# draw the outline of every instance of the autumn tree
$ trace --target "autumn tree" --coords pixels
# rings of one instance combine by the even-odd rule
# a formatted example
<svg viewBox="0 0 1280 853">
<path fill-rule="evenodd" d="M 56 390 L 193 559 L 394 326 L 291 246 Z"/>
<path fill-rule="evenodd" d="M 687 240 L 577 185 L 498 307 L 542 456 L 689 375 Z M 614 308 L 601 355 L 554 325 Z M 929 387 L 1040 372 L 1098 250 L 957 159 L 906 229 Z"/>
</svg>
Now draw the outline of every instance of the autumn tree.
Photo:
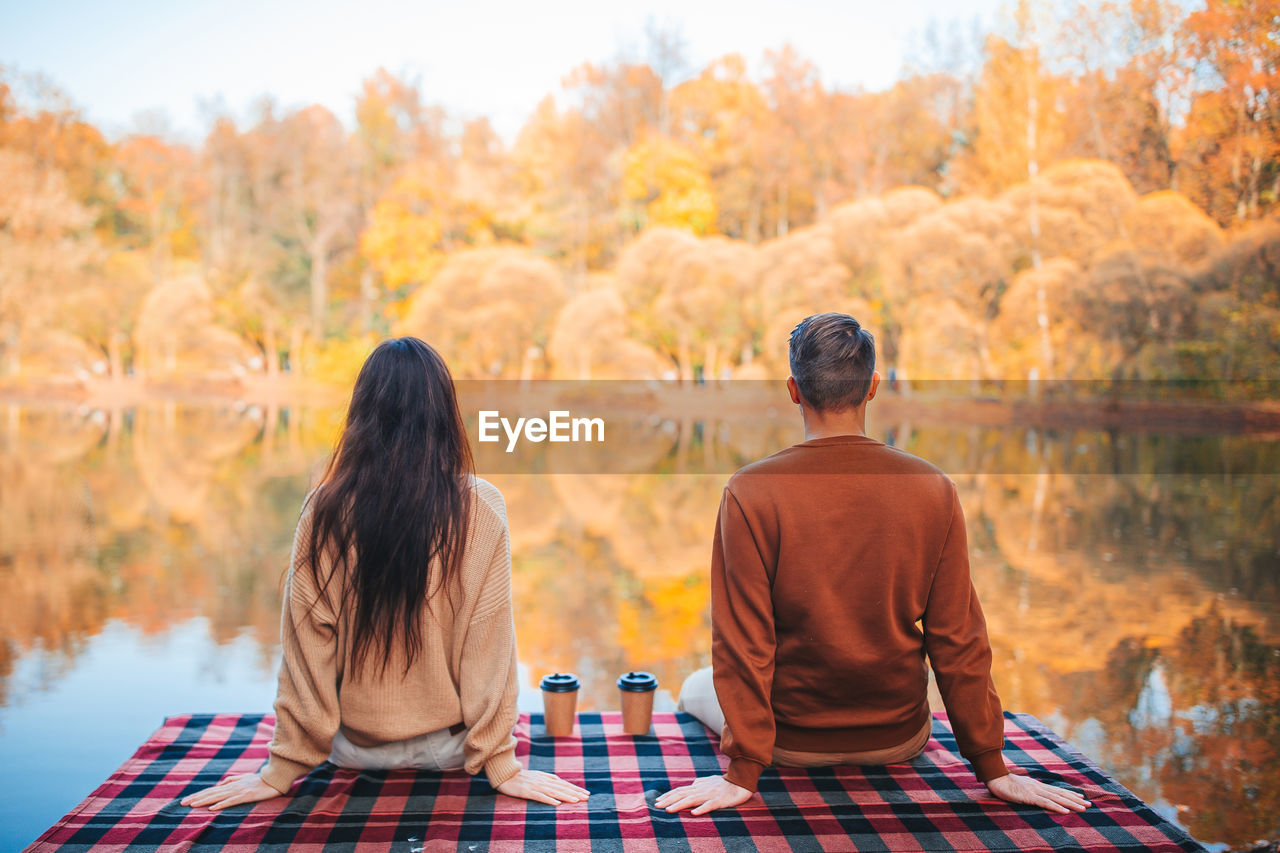
<svg viewBox="0 0 1280 853">
<path fill-rule="evenodd" d="M 393 291 L 428 281 L 447 255 L 460 249 L 486 246 L 518 236 L 520 228 L 510 190 L 511 178 L 504 149 L 486 120 L 476 120 L 464 126 L 458 157 L 445 150 L 431 151 L 401 166 L 398 175 L 370 210 L 368 224 L 360 239 L 361 256 L 379 272 L 385 285 Z"/>
<path fill-rule="evenodd" d="M 111 231 L 110 176 L 111 146 L 98 129 L 84 119 L 65 94 L 42 77 L 18 79 L 18 90 L 8 88 L 8 108 L 3 111 L 4 120 L 0 122 L 0 146 L 22 151 L 41 170 L 59 173 L 69 197 L 92 214 L 95 231 L 104 236 Z"/>
<path fill-rule="evenodd" d="M 1047 301 L 1046 310 L 1055 319 L 1050 328 L 1055 357 L 1054 378 L 1107 378 L 1112 363 L 1109 357 L 1114 353 L 1110 344 L 1096 334 L 1091 324 L 1089 287 L 1091 282 L 1086 272 L 1071 257 L 1059 256 L 1046 260 L 1040 268 L 1027 267 L 1015 275 L 1000 300 L 998 312 L 991 325 L 992 364 L 996 375 L 1004 377 L 1025 377 L 1037 369 L 1044 376 L 1038 317 L 1041 307 L 1041 294 Z"/>
<path fill-rule="evenodd" d="M 1074 74 L 1064 85 L 1062 111 L 1082 119 L 1067 125 L 1065 150 L 1070 156 L 1098 158 L 1117 164 L 1140 193 L 1166 189 L 1174 179 L 1174 129 L 1181 120 L 1192 79 L 1192 63 L 1182 25 L 1186 12 L 1176 0 L 1120 0 L 1102 3 L 1078 2 L 1065 9 L 1055 41 Z"/>
<path fill-rule="evenodd" d="M 1275 103 L 1280 87 L 1280 63 L 1275 46 L 1276 21 L 1280 18 L 1280 0 L 1208 0 L 1204 8 L 1189 14 L 1185 24 L 1201 77 L 1209 84 L 1197 92 L 1186 122 L 1182 159 L 1192 186 L 1183 187 L 1222 224 L 1260 217 L 1280 196 L 1280 116 Z"/>
<path fill-rule="evenodd" d="M 385 256 L 385 241 L 397 239 L 386 233 L 389 215 L 403 225 L 405 220 L 385 209 L 378 224 L 382 236 L 370 236 L 377 205 L 386 198 L 393 185 L 407 170 L 422 171 L 421 163 L 438 163 L 450 156 L 444 127 L 445 117 L 443 109 L 425 104 L 419 88 L 415 83 L 401 79 L 380 68 L 375 74 L 363 81 L 355 106 L 356 128 L 354 143 L 359 159 L 357 191 L 361 228 L 358 309 L 361 324 L 366 331 L 372 328 L 374 307 L 378 297 L 375 280 L 382 276 L 382 284 L 393 291 L 408 281 L 422 279 L 386 277 L 387 267 L 396 264 Z"/>
<path fill-rule="evenodd" d="M 20 150 L 0 146 L 0 226 L 0 345 L 4 346 L 6 372 L 12 376 L 20 373 L 24 337 L 42 326 L 56 322 L 55 312 L 59 304 L 81 287 L 80 273 L 96 252 L 95 242 L 89 231 L 94 215 L 74 198 L 66 178 L 59 170 Z"/>
<path fill-rule="evenodd" d="M 693 151 L 705 170 L 712 189 L 717 219 L 715 230 L 733 237 L 755 243 L 761 239 L 766 227 L 764 216 L 765 137 L 772 119 L 762 92 L 748 77 L 745 60 L 740 55 L 729 55 L 713 61 L 696 77 L 677 86 L 670 94 L 671 134 L 688 149 Z"/>
<path fill-rule="evenodd" d="M 957 181 L 961 188 L 969 191 L 1002 190 L 1029 177 L 1033 159 L 1043 163 L 1052 162 L 1062 151 L 1065 117 L 1057 105 L 1059 81 L 1047 72 L 1036 43 L 1016 44 L 998 35 L 990 35 L 987 40 L 986 51 L 987 57 L 974 92 L 974 134 L 967 151 L 957 158 Z"/>
<path fill-rule="evenodd" d="M 406 314 L 396 329 L 401 334 L 414 334 L 433 344 L 444 356 L 457 376 L 468 378 L 544 378 L 548 372 L 546 348 L 554 320 L 565 302 L 566 290 L 558 270 L 550 262 L 517 248 L 488 248 L 463 251 L 451 255 L 432 279 L 415 293 Z"/>
<path fill-rule="evenodd" d="M 686 374 L 695 365 L 706 378 L 718 378 L 731 371 L 733 364 L 751 363 L 759 330 L 758 316 L 754 310 L 758 254 L 754 247 L 720 237 L 702 240 L 691 246 L 676 260 L 671 277 L 660 292 L 651 310 L 662 319 L 674 341 L 676 358 Z"/>
<path fill-rule="evenodd" d="M 200 202 L 201 187 L 194 154 L 183 146 L 171 145 L 156 136 L 134 135 L 123 140 L 115 151 L 119 191 L 112 205 L 119 218 L 115 228 L 120 242 L 144 251 L 148 254 L 154 280 L 160 280 L 171 272 L 171 263 L 174 257 L 193 257 L 196 251 L 193 215 Z"/>
<path fill-rule="evenodd" d="M 273 172 L 262 136 L 252 131 L 243 134 L 230 117 L 215 117 L 202 147 L 201 171 L 205 179 L 205 190 L 197 221 L 200 246 L 201 276 L 220 302 L 222 319 L 236 332 L 258 343 L 269 375 L 277 375 L 285 348 L 281 340 L 292 330 L 292 344 L 287 348 L 295 357 L 300 347 L 305 313 L 297 308 L 291 280 L 280 272 L 291 267 L 285 241 L 278 238 L 272 215 Z"/>
<path fill-rule="evenodd" d="M 140 306 L 134 334 L 137 366 L 140 372 L 152 378 L 167 378 L 205 375 L 224 379 L 241 377 L 246 373 L 253 354 L 251 349 L 241 338 L 215 323 L 213 292 L 196 276 L 186 275 L 170 280 L 150 290 Z"/>
<path fill-rule="evenodd" d="M 358 207 L 355 163 L 345 130 L 335 116 L 324 107 L 312 106 L 278 119 L 269 113 L 250 134 L 259 149 L 258 169 L 267 184 L 266 207 L 274 232 L 297 250 L 295 274 L 303 275 L 309 295 L 309 317 L 311 333 L 317 340 L 325 336 L 330 297 L 330 272 L 337 253 L 351 246 Z"/>
<path fill-rule="evenodd" d="M 1280 262 L 1280 227 L 1273 223 L 1263 223 L 1248 228 L 1229 244 L 1224 244 L 1201 264 L 1192 286 L 1198 295 L 1193 339 L 1179 342 L 1183 360 L 1181 368 L 1185 375 L 1217 377 L 1229 380 L 1263 381 L 1263 393 L 1269 393 L 1266 381 L 1273 381 L 1280 356 Z M 1184 222 L 1180 244 L 1195 246 L 1201 241 L 1192 236 L 1201 229 Z"/>
<path fill-rule="evenodd" d="M 833 201 L 883 194 L 897 187 L 917 185 L 936 189 L 946 187 L 948 171 L 967 112 L 965 81 L 948 74 L 936 74 L 908 76 L 883 92 L 833 93 L 830 105 L 833 136 L 841 142 L 832 149 L 833 164 L 827 179 L 826 196 Z"/>
<path fill-rule="evenodd" d="M 783 236 L 792 228 L 806 224 L 825 215 L 833 199 L 829 198 L 829 182 L 834 168 L 831 144 L 829 99 L 815 66 L 788 44 L 778 51 L 766 51 L 765 62 L 767 70 L 761 87 L 775 119 L 775 132 L 766 137 L 766 181 L 772 186 L 769 201 L 773 209 L 774 235 Z"/>
<path fill-rule="evenodd" d="M 900 353 L 903 365 L 913 377 L 984 379 L 993 376 L 990 325 L 998 311 L 999 300 L 1011 275 L 1015 244 L 1012 232 L 1017 211 L 1005 202 L 973 197 L 957 200 L 919 218 L 890 237 L 884 287 L 886 298 L 901 302 L 898 310 L 902 331 Z M 939 357 L 947 349 L 953 354 L 950 359 Z"/>
<path fill-rule="evenodd" d="M 155 266 L 142 251 L 99 251 L 78 273 L 79 285 L 70 299 L 62 301 L 57 310 L 58 325 L 76 336 L 95 351 L 94 364 L 100 368 L 96 371 L 118 380 L 125 378 L 131 365 L 133 332 L 142 303 L 152 287 L 157 284 Z"/>
<path fill-rule="evenodd" d="M 552 378 L 581 380 L 598 379 L 657 379 L 667 367 L 664 361 L 657 353 L 633 338 L 633 318 L 609 276 L 602 281 L 576 295 L 566 303 L 556 318 L 548 343 Z"/>
<path fill-rule="evenodd" d="M 666 228 L 654 228 L 646 231 L 625 247 L 618 259 L 617 272 L 617 290 L 630 311 L 639 318 L 639 332 L 641 339 L 653 345 L 669 359 L 672 367 L 682 380 L 692 378 L 693 365 L 686 359 L 682 361 L 667 324 L 652 309 L 663 290 L 674 277 L 675 271 L 683 256 L 697 248 L 698 239 L 685 230 Z"/>
<path fill-rule="evenodd" d="M 528 209 L 524 231 L 527 242 L 535 249 L 559 259 L 581 279 L 589 269 L 604 267 L 614 248 L 619 229 L 616 215 L 619 177 L 612 147 L 597 128 L 575 109 L 560 109 L 551 95 L 543 99 L 520 133 L 512 153 L 516 183 Z"/>
<path fill-rule="evenodd" d="M 833 256 L 845 270 L 836 269 L 832 277 L 837 281 L 847 274 L 853 294 L 866 301 L 868 312 L 857 318 L 876 332 L 879 356 L 886 365 L 897 361 L 897 347 L 901 335 L 902 309 L 905 305 L 899 294 L 892 292 L 893 283 L 886 281 L 885 272 L 891 262 L 886 252 L 890 236 L 942 206 L 944 202 L 937 193 L 922 187 L 904 187 L 878 197 L 868 197 L 836 207 L 827 218 Z"/>
<path fill-rule="evenodd" d="M 675 142 L 661 136 L 650 136 L 638 142 L 626 151 L 623 161 L 623 197 L 629 202 L 637 231 L 652 226 L 668 226 L 684 228 L 703 235 L 715 226 L 716 208 L 709 177 L 692 152 Z"/>
<path fill-rule="evenodd" d="M 1218 225 L 1184 196 L 1174 191 L 1165 191 L 1144 196 L 1125 213 L 1124 222 L 1126 235 L 1138 250 L 1150 256 L 1168 256 L 1178 263 L 1190 267 L 1202 264 L 1219 251 L 1226 243 L 1225 234 Z"/>
</svg>

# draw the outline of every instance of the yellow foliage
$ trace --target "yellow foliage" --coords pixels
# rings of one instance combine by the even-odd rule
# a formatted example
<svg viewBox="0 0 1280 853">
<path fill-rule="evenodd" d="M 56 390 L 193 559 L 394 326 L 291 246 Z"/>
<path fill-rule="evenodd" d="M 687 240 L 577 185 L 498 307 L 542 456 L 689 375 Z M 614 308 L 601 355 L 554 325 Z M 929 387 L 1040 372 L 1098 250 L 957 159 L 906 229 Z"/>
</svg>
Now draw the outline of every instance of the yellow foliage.
<svg viewBox="0 0 1280 853">
<path fill-rule="evenodd" d="M 598 286 L 593 289 L 579 294 L 569 301 L 560 312 L 553 327 L 548 346 L 553 378 L 568 379 L 633 379 L 658 378 L 670 367 L 655 351 L 630 337 L 630 322 L 625 303 L 612 287 Z"/>
<path fill-rule="evenodd" d="M 414 334 L 437 347 L 457 377 L 543 378 L 547 372 L 546 346 L 553 320 L 566 300 L 566 291 L 559 271 L 548 261 L 521 248 L 490 248 L 465 251 L 450 255 L 438 273 L 412 296 L 407 313 L 397 327 L 397 334 Z"/>
<path fill-rule="evenodd" d="M 134 333 L 137 366 L 148 375 L 173 377 L 197 375 L 215 378 L 239 378 L 249 371 L 257 352 L 243 339 L 215 323 L 213 295 L 205 283 L 193 274 L 186 274 L 153 288 L 142 300 Z"/>
<path fill-rule="evenodd" d="M 1070 258 L 1056 258 L 1048 261 L 1039 269 L 1029 268 L 1018 274 L 1000 301 L 1000 312 L 991 326 L 991 345 L 996 375 L 1007 378 L 1026 378 L 1034 367 L 1044 376 L 1038 320 L 1038 288 L 1044 288 L 1054 361 L 1052 375 L 1058 377 L 1107 378 L 1112 361 L 1112 348 L 1089 331 L 1085 304 L 1089 296 L 1090 277 Z"/>
<path fill-rule="evenodd" d="M 376 204 L 360 240 L 360 253 L 380 273 L 387 287 L 396 288 L 408 284 L 425 282 L 435 273 L 443 259 L 440 245 L 443 231 L 440 212 L 432 207 L 432 188 L 421 173 L 415 171 L 396 181 L 390 193 Z"/>
<path fill-rule="evenodd" d="M 23 374 L 32 377 L 60 377 L 72 376 L 87 377 L 101 359 L 101 354 L 93 351 L 81 338 L 63 331 L 41 329 L 30 333 L 24 343 Z"/>
<path fill-rule="evenodd" d="M 920 217 L 935 210 L 944 203 L 935 191 L 921 187 L 902 187 L 880 196 L 861 199 L 833 208 L 826 221 L 832 226 L 832 236 L 839 259 L 854 273 L 863 272 L 876 262 L 883 247 L 885 233 L 905 227 Z"/>
<path fill-rule="evenodd" d="M 381 340 L 376 335 L 369 334 L 350 338 L 328 339 L 310 351 L 303 363 L 304 371 L 309 378 L 341 388 L 348 389 L 352 387 L 364 361 Z"/>
<path fill-rule="evenodd" d="M 665 137 L 650 136 L 633 145 L 624 156 L 622 185 L 624 198 L 644 212 L 639 221 L 642 226 L 668 226 L 686 229 L 702 235 L 714 230 L 716 218 L 716 202 L 706 169 L 690 150 Z"/>
<path fill-rule="evenodd" d="M 710 594 L 709 573 L 700 570 L 685 577 L 664 578 L 643 582 L 638 596 L 619 601 L 617 609 L 617 643 L 630 661 L 664 661 L 693 657 L 705 652 L 706 639 L 710 632 Z M 678 692 L 678 686 L 672 685 L 673 694 Z"/>
<path fill-rule="evenodd" d="M 974 119 L 976 130 L 972 148 L 959 164 L 962 182 L 968 189 L 989 188 L 1002 189 L 1027 178 L 1030 160 L 1034 157 L 1039 163 L 1050 163 L 1061 156 L 1064 142 L 1064 127 L 1067 117 L 1053 107 L 1055 91 L 1062 83 L 1045 73 L 1035 46 L 1018 47 L 993 34 L 986 41 L 986 61 L 974 92 Z M 1033 135 L 1035 140 L 1034 151 L 1028 141 Z"/>
<path fill-rule="evenodd" d="M 1188 199 L 1175 191 L 1169 190 L 1145 195 L 1126 218 L 1125 223 L 1131 240 L 1139 249 L 1158 255 L 1170 255 L 1182 264 L 1193 265 L 1202 262 L 1225 244 L 1224 232 L 1215 222 Z"/>
</svg>

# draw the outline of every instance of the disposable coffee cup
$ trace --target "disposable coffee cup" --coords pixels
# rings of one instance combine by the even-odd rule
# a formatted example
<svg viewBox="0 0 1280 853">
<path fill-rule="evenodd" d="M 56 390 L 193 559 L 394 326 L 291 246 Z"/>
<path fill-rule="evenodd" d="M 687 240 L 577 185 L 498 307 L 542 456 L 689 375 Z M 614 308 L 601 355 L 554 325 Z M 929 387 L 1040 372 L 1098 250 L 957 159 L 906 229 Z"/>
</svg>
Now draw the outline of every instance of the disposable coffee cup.
<svg viewBox="0 0 1280 853">
<path fill-rule="evenodd" d="M 654 695 L 659 683 L 656 677 L 650 672 L 632 671 L 624 674 L 616 681 L 620 694 L 624 732 L 634 735 L 644 735 L 650 732 Z"/>
<path fill-rule="evenodd" d="M 547 735 L 554 737 L 564 737 L 572 735 L 574 727 L 576 707 L 580 685 L 579 680 L 573 673 L 556 673 L 543 677 L 540 683 L 544 704 L 544 722 Z"/>
</svg>

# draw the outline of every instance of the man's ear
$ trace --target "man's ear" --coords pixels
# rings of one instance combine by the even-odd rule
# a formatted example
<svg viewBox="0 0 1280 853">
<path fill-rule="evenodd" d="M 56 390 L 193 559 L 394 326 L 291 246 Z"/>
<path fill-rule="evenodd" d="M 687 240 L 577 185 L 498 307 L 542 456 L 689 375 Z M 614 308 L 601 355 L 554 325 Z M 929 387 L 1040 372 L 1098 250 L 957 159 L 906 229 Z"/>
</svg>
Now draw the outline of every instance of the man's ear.
<svg viewBox="0 0 1280 853">
<path fill-rule="evenodd" d="M 797 385 L 793 376 L 788 376 L 787 385 L 791 400 L 795 404 L 800 405 L 801 401 Z"/>
<path fill-rule="evenodd" d="M 873 371 L 868 394 L 864 402 L 869 401 L 874 398 L 877 392 L 881 377 L 878 371 Z"/>
</svg>

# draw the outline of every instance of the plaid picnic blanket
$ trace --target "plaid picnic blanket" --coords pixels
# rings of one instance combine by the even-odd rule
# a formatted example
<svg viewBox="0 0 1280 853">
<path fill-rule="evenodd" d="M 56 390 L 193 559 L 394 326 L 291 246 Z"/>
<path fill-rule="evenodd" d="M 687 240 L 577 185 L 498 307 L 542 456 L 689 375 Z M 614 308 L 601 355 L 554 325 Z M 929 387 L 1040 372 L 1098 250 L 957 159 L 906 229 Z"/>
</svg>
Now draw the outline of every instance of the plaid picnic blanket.
<svg viewBox="0 0 1280 853">
<path fill-rule="evenodd" d="M 229 774 L 255 771 L 264 760 L 274 721 L 270 716 L 225 714 L 172 716 L 109 780 L 35 842 L 28 850 L 233 851 L 393 851 L 400 852 L 524 850 L 603 851 L 1006 851 L 1023 850 L 1194 851 L 1204 849 L 1029 715 L 1006 714 L 1005 758 L 1036 777 L 1079 787 L 1094 804 L 1085 813 L 1061 816 L 998 802 L 977 782 L 960 756 L 944 714 L 935 715 L 932 738 L 925 752 L 912 763 L 873 768 L 769 769 L 760 779 L 760 796 L 741 807 L 701 817 L 668 814 L 651 806 L 655 796 L 696 776 L 718 773 L 724 764 L 715 736 L 688 714 L 655 713 L 652 735 L 635 737 L 623 733 L 619 713 L 586 713 L 578 716 L 580 736 L 555 739 L 545 736 L 540 715 L 522 716 L 517 728 L 518 754 L 527 767 L 555 772 L 593 792 L 588 802 L 556 808 L 497 796 L 484 780 L 456 772 L 361 772 L 322 765 L 299 782 L 290 796 L 217 813 L 180 807 L 178 799 Z"/>
</svg>

